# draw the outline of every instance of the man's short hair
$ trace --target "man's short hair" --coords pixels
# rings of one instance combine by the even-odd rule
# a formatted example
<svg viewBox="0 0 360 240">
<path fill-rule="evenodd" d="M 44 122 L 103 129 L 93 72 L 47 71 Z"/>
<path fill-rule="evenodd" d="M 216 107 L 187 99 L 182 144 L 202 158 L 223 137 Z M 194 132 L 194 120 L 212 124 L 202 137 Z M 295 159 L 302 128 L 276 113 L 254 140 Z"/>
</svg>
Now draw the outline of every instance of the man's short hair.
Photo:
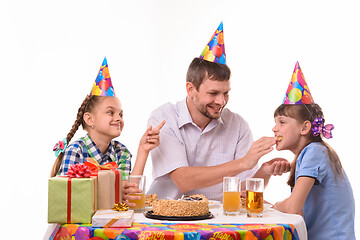
<svg viewBox="0 0 360 240">
<path fill-rule="evenodd" d="M 190 65 L 189 66 L 187 73 L 186 80 L 188 82 L 192 82 L 195 87 L 198 91 L 200 86 L 206 77 L 212 80 L 221 81 L 227 81 L 230 79 L 231 73 L 230 68 L 226 65 L 218 63 L 209 62 L 209 61 L 198 58 L 194 58 Z"/>
</svg>

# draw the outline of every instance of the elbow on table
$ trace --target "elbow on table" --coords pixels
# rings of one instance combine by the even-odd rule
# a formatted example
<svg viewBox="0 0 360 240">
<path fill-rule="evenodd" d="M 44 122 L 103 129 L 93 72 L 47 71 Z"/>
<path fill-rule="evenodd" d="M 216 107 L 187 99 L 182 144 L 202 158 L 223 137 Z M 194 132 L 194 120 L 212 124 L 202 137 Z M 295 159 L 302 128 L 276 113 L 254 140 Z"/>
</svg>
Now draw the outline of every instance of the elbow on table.
<svg viewBox="0 0 360 240">
<path fill-rule="evenodd" d="M 189 178 L 184 174 L 183 173 L 182 169 L 178 169 L 169 174 L 171 178 L 171 179 L 181 192 L 185 194 L 190 191 L 193 190 L 190 185 L 189 182 L 190 184 Z"/>
<path fill-rule="evenodd" d="M 292 214 L 298 214 L 303 216 L 303 212 L 302 207 L 298 206 L 297 203 L 292 202 L 289 198 L 285 199 L 285 200 L 275 203 L 274 208 L 282 212 Z"/>
<path fill-rule="evenodd" d="M 187 180 L 184 178 L 182 179 L 178 179 L 174 181 L 175 180 L 173 180 L 175 184 L 179 189 L 181 192 L 185 194 L 191 190 L 192 190 L 189 185 Z"/>
<path fill-rule="evenodd" d="M 290 206 L 288 209 L 287 213 L 293 214 L 297 214 L 303 216 L 303 210 L 301 209 L 297 206 Z"/>
</svg>

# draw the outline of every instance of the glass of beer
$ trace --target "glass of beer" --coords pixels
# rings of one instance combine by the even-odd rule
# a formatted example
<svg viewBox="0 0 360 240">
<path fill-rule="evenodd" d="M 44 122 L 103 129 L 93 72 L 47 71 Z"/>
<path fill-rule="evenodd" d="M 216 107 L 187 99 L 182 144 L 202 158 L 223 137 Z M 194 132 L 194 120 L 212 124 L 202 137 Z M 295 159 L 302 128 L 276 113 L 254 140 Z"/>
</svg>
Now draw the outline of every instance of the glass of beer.
<svg viewBox="0 0 360 240">
<path fill-rule="evenodd" d="M 145 192 L 146 176 L 140 175 L 130 175 L 128 182 L 138 184 L 139 189 L 143 191 L 140 193 L 133 193 L 128 195 L 133 196 L 138 196 L 142 197 L 138 200 L 129 200 L 130 203 L 132 203 L 136 204 L 136 206 L 130 209 L 134 209 L 136 213 L 137 212 L 141 212 L 144 211 L 145 207 Z"/>
<path fill-rule="evenodd" d="M 241 179 L 238 177 L 224 177 L 223 180 L 223 206 L 224 214 L 227 215 L 236 215 L 239 213 L 241 204 L 240 200 L 241 184 Z"/>
<path fill-rule="evenodd" d="M 264 206 L 263 201 L 264 182 L 264 178 L 247 178 L 246 181 L 246 204 L 247 216 L 250 217 L 262 217 L 263 207 Z"/>
</svg>

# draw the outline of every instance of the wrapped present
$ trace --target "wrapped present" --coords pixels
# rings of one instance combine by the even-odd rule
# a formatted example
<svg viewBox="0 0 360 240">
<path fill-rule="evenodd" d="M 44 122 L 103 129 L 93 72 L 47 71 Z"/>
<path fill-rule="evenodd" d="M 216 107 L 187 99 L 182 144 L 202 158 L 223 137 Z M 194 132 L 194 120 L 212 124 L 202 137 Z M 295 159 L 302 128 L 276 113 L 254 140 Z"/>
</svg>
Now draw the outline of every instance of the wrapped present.
<svg viewBox="0 0 360 240">
<path fill-rule="evenodd" d="M 99 170 L 98 173 L 98 209 L 109 209 L 113 207 L 115 202 L 116 203 L 121 202 L 122 200 L 122 171 L 119 169 L 115 169 L 111 170 Z"/>
<path fill-rule="evenodd" d="M 114 205 L 114 203 L 118 203 L 122 201 L 122 170 L 116 168 L 118 167 L 115 162 L 111 162 L 107 164 L 103 165 L 99 165 L 95 159 L 91 158 L 87 158 L 85 165 L 88 166 L 91 171 L 93 176 L 97 176 L 98 195 L 97 203 L 98 209 L 111 209 Z"/>
<path fill-rule="evenodd" d="M 110 209 L 107 209 L 103 210 L 98 210 L 95 214 L 92 219 L 92 227 L 102 227 L 106 228 L 113 227 L 131 227 L 134 219 L 134 210 L 120 211 L 115 211 Z"/>
<path fill-rule="evenodd" d="M 48 192 L 48 223 L 91 223 L 91 219 L 97 208 L 97 184 L 96 177 L 83 178 L 63 177 L 54 177 L 49 179 Z"/>
</svg>

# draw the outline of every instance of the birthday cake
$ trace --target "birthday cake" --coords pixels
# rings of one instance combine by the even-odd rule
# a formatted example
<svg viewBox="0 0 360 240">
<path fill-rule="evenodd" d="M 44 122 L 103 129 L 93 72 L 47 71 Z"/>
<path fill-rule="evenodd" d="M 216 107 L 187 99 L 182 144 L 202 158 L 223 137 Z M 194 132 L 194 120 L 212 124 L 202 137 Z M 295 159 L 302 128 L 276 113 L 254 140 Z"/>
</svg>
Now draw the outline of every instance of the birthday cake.
<svg viewBox="0 0 360 240">
<path fill-rule="evenodd" d="M 197 195 L 186 196 L 182 196 L 182 198 L 175 200 L 171 200 L 163 199 L 153 202 L 152 205 L 153 214 L 163 216 L 177 216 L 181 217 L 188 216 L 201 216 L 209 214 L 209 203 L 207 198 L 203 195 L 195 194 Z"/>
<path fill-rule="evenodd" d="M 146 195 L 145 200 L 145 205 L 148 206 L 152 206 L 154 202 L 156 202 L 158 199 L 158 195 L 156 194 L 148 194 L 150 195 Z"/>
</svg>

